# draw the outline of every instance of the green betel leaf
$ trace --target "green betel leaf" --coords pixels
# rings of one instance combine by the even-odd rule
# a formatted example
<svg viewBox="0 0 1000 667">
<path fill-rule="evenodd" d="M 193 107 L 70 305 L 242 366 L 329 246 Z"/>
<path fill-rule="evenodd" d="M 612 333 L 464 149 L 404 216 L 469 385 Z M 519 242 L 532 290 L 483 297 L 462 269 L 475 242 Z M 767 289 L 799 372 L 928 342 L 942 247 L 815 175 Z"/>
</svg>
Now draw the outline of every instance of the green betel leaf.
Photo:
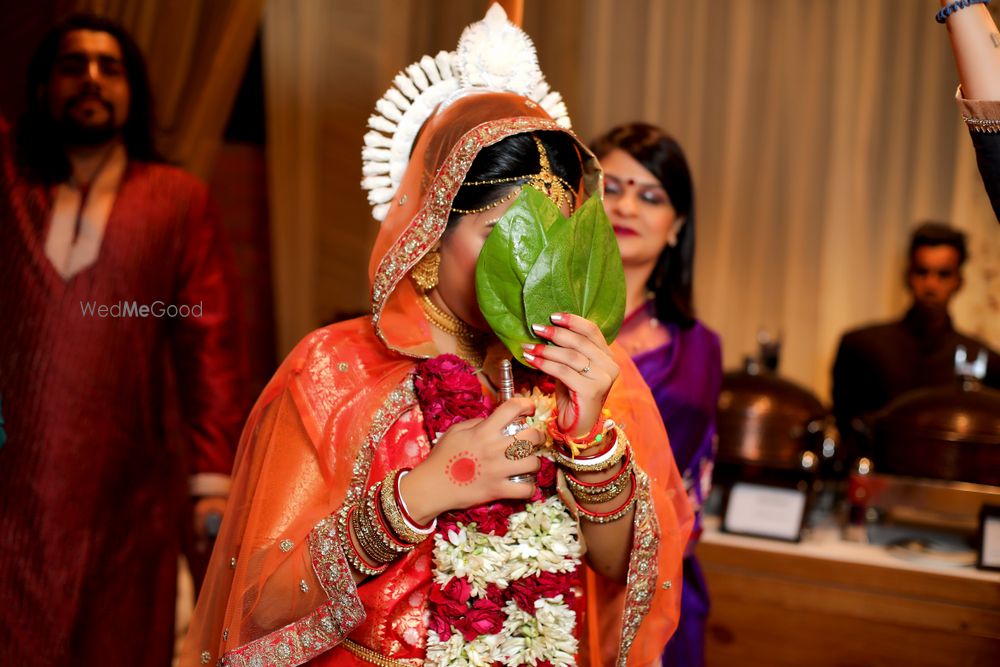
<svg viewBox="0 0 1000 667">
<path fill-rule="evenodd" d="M 525 187 L 515 203 L 496 225 L 488 237 L 477 262 L 476 287 L 480 308 L 491 327 L 516 358 L 523 363 L 521 344 L 541 342 L 531 332 L 531 323 L 549 324 L 553 312 L 567 312 L 580 315 L 595 322 L 609 342 L 613 341 L 623 321 L 625 302 L 625 281 L 616 239 L 599 197 L 591 197 L 571 218 L 566 219 L 546 196 L 530 187 Z"/>
<path fill-rule="evenodd" d="M 625 305 L 625 280 L 616 238 L 599 197 L 593 196 L 568 219 L 562 219 L 550 227 L 546 247 L 538 257 L 525 283 L 523 294 L 527 323 L 548 323 L 552 312 L 567 312 L 581 316 L 596 323 L 609 343 L 615 339 L 623 321 Z"/>
<path fill-rule="evenodd" d="M 477 261 L 476 276 L 476 292 L 480 309 L 493 330 L 518 360 L 523 362 L 521 342 L 540 342 L 532 334 L 525 317 L 522 295 L 523 287 L 528 274 L 546 243 L 546 229 L 563 217 L 545 195 L 526 186 L 515 202 L 495 226 L 486 241 Z"/>
</svg>

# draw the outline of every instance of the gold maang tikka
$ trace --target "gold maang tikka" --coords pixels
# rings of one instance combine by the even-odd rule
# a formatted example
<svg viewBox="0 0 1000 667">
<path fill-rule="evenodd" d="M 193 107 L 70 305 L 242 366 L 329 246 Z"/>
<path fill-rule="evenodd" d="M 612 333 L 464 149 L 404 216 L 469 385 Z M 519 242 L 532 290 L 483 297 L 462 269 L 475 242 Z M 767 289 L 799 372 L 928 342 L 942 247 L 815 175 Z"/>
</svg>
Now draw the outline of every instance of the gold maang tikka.
<svg viewBox="0 0 1000 667">
<path fill-rule="evenodd" d="M 523 182 L 523 185 L 529 185 L 546 194 L 551 201 L 560 209 L 567 203 L 572 211 L 575 195 L 575 191 L 567 181 L 553 172 L 544 145 L 537 136 L 531 135 L 538 149 L 540 167 L 538 173 L 526 175 L 465 182 L 462 186 L 484 186 Z M 519 189 L 514 189 L 509 193 L 491 204 L 475 209 L 463 209 L 452 207 L 452 212 L 462 214 L 469 214 L 480 213 L 491 209 L 513 198 L 519 193 Z"/>
</svg>

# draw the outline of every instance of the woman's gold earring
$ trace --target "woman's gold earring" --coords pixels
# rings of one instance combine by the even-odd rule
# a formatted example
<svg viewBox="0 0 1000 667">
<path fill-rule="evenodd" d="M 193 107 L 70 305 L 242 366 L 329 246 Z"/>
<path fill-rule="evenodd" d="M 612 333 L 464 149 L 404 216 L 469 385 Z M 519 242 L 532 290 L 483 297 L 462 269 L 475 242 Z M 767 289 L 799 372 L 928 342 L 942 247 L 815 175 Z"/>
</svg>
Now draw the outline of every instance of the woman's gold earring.
<svg viewBox="0 0 1000 667">
<path fill-rule="evenodd" d="M 438 251 L 434 250 L 427 253 L 414 267 L 411 272 L 414 281 L 418 287 L 423 292 L 428 292 L 438 285 L 438 277 L 441 258 Z"/>
</svg>

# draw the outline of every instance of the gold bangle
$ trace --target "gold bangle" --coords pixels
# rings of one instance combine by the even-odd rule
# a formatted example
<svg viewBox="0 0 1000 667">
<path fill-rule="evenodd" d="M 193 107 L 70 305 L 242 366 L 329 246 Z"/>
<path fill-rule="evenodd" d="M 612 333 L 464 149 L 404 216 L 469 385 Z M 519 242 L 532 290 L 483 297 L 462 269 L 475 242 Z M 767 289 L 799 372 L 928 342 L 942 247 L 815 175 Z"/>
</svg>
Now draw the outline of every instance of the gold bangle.
<svg viewBox="0 0 1000 667">
<path fill-rule="evenodd" d="M 379 506 L 379 494 L 383 481 L 371 487 L 366 495 L 365 510 L 362 519 L 371 526 L 370 532 L 384 550 L 394 554 L 393 559 L 398 555 L 403 555 L 413 550 L 414 546 L 402 542 L 390 533 Z"/>
<path fill-rule="evenodd" d="M 624 477 L 627 477 L 634 467 L 633 457 L 630 447 L 627 447 L 625 454 L 622 459 L 622 468 L 607 479 L 599 482 L 587 482 L 579 479 L 568 473 L 566 474 L 568 486 L 572 489 L 576 490 L 579 494 L 585 496 L 601 494 L 611 488 Z"/>
<path fill-rule="evenodd" d="M 382 481 L 380 496 L 382 513 L 394 533 L 402 541 L 414 545 L 423 542 L 433 531 L 423 534 L 415 532 L 408 526 L 396 501 L 395 490 L 398 476 L 402 470 L 397 469 L 389 472 Z"/>
<path fill-rule="evenodd" d="M 353 517 L 352 525 L 355 534 L 366 555 L 374 562 L 385 564 L 392 562 L 397 558 L 397 554 L 388 547 L 379 539 L 378 528 L 373 519 L 368 515 L 366 502 L 368 498 L 367 495 L 360 507 L 360 512 L 356 511 Z"/>
<path fill-rule="evenodd" d="M 587 487 L 582 485 L 570 475 L 565 476 L 567 483 L 576 499 L 580 502 L 594 504 L 598 504 L 610 501 L 623 493 L 630 483 L 633 476 L 633 463 L 630 458 L 625 467 L 610 483 L 601 486 Z"/>
<path fill-rule="evenodd" d="M 631 494 L 628 499 L 620 508 L 607 512 L 595 512 L 578 505 L 577 510 L 580 519 L 595 524 L 605 524 L 614 522 L 624 517 L 637 503 L 637 485 L 633 482 Z M 634 481 L 634 472 L 629 478 Z"/>
<path fill-rule="evenodd" d="M 382 574 L 387 569 L 387 565 L 372 567 L 365 562 L 351 539 L 348 518 L 357 507 L 353 504 L 345 504 L 337 514 L 337 531 L 342 551 L 350 566 L 358 572 L 367 576 L 376 576 Z"/>
<path fill-rule="evenodd" d="M 355 536 L 365 555 L 369 561 L 381 564 L 387 564 L 391 562 L 395 559 L 395 555 L 390 552 L 382 551 L 371 533 L 371 526 L 369 522 L 363 518 L 359 511 L 355 511 L 350 522 Z"/>
</svg>

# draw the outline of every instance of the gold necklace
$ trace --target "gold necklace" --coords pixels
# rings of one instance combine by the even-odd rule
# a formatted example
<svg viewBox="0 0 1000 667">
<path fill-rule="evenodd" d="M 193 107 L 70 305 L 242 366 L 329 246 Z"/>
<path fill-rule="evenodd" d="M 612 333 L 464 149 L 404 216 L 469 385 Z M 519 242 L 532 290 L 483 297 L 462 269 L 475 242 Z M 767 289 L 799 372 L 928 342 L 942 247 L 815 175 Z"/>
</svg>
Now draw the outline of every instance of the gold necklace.
<svg viewBox="0 0 1000 667">
<path fill-rule="evenodd" d="M 422 305 L 430 323 L 441 331 L 456 339 L 458 356 L 468 362 L 477 370 L 481 368 L 483 361 L 482 355 L 478 348 L 481 340 L 481 334 L 464 322 L 442 310 L 425 293 L 421 295 Z"/>
</svg>

